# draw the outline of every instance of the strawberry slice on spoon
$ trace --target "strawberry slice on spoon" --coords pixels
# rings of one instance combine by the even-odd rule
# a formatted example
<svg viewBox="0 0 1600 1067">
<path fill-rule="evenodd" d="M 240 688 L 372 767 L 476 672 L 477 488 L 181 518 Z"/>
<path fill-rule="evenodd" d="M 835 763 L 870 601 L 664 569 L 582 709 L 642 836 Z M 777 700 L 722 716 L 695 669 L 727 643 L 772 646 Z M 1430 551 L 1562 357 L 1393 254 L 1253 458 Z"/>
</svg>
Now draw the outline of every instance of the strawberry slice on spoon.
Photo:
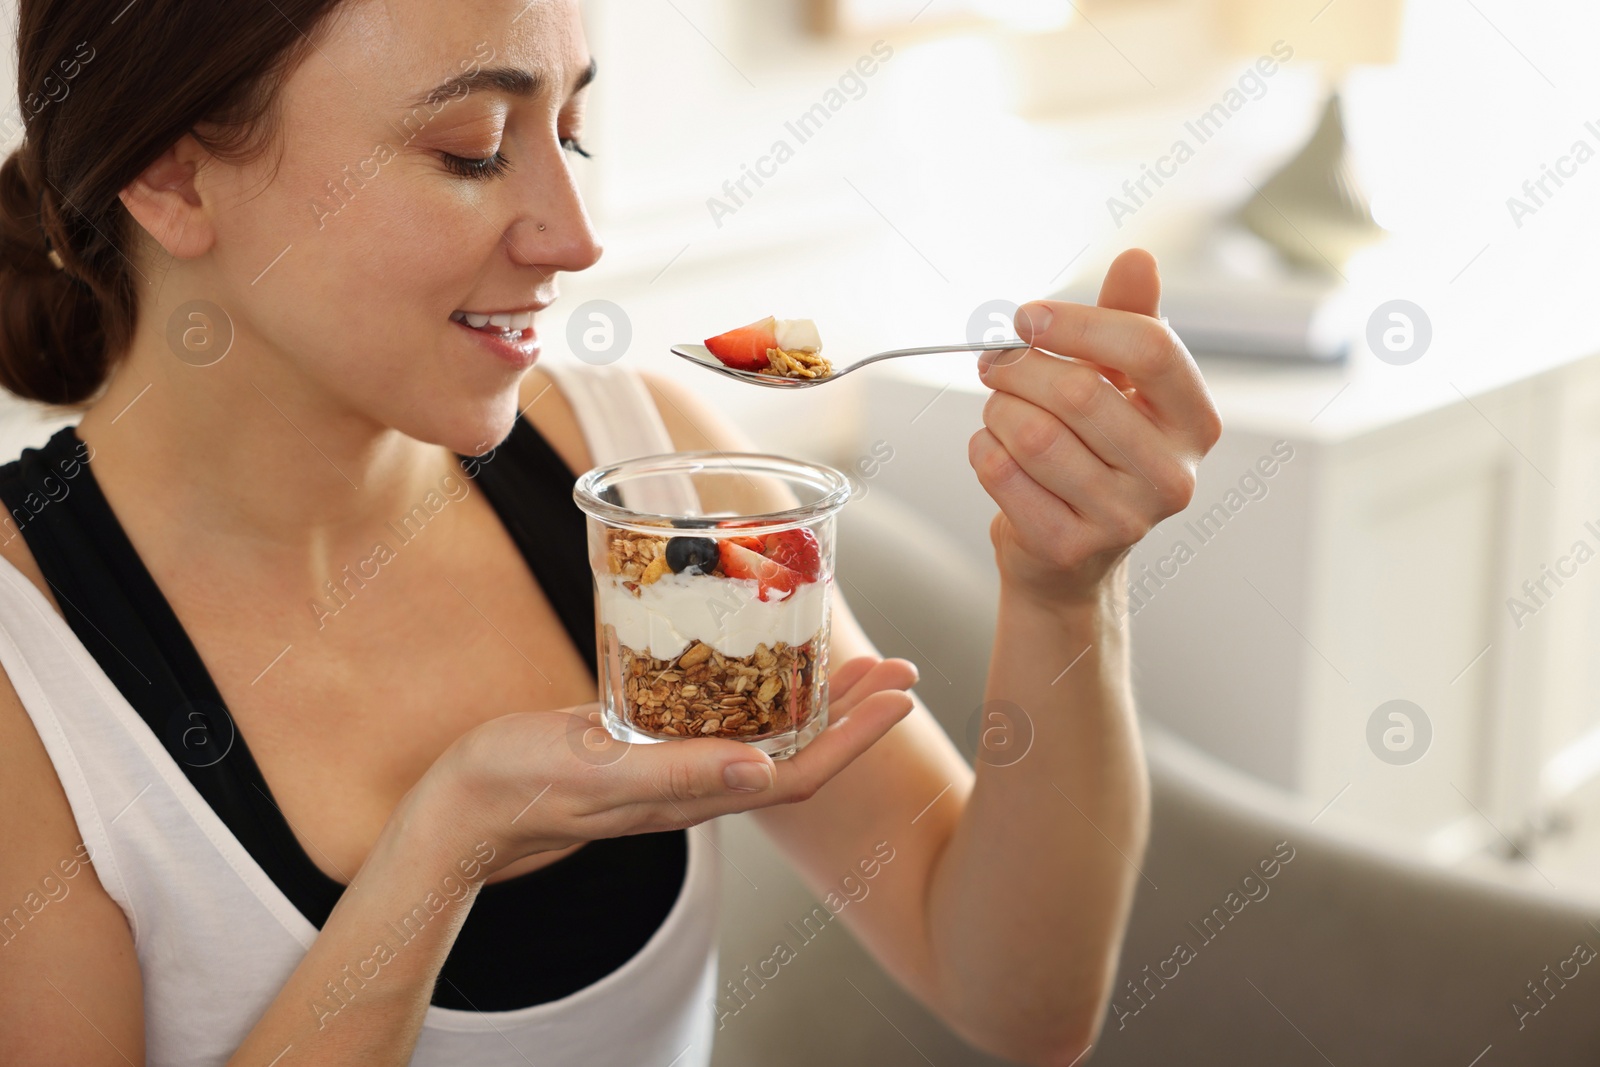
<svg viewBox="0 0 1600 1067">
<path fill-rule="evenodd" d="M 778 347 L 776 332 L 777 321 L 775 317 L 770 316 L 751 324 L 707 339 L 704 346 L 724 365 L 737 370 L 758 371 L 769 365 L 768 351 Z"/>
</svg>

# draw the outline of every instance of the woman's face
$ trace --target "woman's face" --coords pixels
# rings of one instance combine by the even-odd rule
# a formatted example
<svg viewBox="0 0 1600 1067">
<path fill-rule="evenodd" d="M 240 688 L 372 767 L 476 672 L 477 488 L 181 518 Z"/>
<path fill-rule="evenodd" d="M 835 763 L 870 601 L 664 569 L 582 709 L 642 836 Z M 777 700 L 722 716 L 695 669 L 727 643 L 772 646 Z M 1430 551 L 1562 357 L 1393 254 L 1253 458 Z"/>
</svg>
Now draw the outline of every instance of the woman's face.
<svg viewBox="0 0 1600 1067">
<path fill-rule="evenodd" d="M 234 322 L 234 356 L 248 359 L 251 383 L 303 400 L 314 414 L 366 420 L 463 453 L 480 453 L 503 438 L 516 418 L 518 386 L 537 351 L 536 333 L 497 339 L 462 324 L 460 313 L 514 315 L 542 309 L 556 298 L 555 272 L 584 270 L 602 253 L 569 170 L 581 132 L 583 85 L 590 65 L 576 0 L 352 0 L 340 8 L 280 92 L 280 151 L 241 167 L 209 163 L 200 184 L 216 230 L 203 285 Z"/>
</svg>

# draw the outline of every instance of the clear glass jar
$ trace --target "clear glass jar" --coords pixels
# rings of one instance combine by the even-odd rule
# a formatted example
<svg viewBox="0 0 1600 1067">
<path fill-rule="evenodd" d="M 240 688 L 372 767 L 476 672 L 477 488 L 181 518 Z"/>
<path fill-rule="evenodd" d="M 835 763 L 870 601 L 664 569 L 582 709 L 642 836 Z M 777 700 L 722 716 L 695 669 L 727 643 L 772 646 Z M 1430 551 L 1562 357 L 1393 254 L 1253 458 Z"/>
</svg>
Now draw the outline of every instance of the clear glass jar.
<svg viewBox="0 0 1600 1067">
<path fill-rule="evenodd" d="M 768 454 L 687 452 L 641 457 L 589 470 L 575 483 L 574 500 L 586 514 L 595 599 L 602 718 L 610 735 L 639 744 L 702 737 L 729 738 L 757 746 L 777 760 L 794 754 L 825 728 L 835 515 L 852 494 L 848 478 L 832 468 Z"/>
</svg>

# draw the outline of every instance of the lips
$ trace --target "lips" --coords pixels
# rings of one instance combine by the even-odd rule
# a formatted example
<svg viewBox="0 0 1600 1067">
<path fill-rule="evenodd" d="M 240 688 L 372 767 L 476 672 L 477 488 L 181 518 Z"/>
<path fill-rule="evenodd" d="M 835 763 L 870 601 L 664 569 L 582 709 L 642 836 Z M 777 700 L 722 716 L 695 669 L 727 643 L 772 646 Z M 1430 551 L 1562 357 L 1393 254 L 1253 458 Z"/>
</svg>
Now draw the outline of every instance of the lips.
<svg viewBox="0 0 1600 1067">
<path fill-rule="evenodd" d="M 472 335 L 482 347 L 516 370 L 525 370 L 537 360 L 540 350 L 539 338 L 533 326 L 535 311 L 485 314 L 459 311 L 452 314 L 449 319 Z"/>
</svg>

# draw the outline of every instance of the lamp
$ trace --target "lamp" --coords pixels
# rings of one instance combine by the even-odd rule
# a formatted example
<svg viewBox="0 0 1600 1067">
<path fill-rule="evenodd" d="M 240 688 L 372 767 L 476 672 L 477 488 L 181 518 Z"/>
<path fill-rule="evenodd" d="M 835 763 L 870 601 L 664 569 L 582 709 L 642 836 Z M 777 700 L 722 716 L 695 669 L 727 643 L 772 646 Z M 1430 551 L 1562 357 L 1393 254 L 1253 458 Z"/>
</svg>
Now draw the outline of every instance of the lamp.
<svg viewBox="0 0 1600 1067">
<path fill-rule="evenodd" d="M 1264 51 L 1281 39 L 1294 49 L 1295 60 L 1322 60 L 1328 93 L 1317 127 L 1300 151 L 1264 182 L 1237 212 L 1236 219 L 1297 265 L 1321 272 L 1335 272 L 1355 251 L 1383 236 L 1350 166 L 1338 84 L 1345 70 L 1351 65 L 1392 63 L 1398 52 L 1403 0 L 1221 0 L 1220 13 L 1228 46 L 1253 53 Z M 1284 27 L 1305 27 L 1290 40 Z"/>
</svg>

